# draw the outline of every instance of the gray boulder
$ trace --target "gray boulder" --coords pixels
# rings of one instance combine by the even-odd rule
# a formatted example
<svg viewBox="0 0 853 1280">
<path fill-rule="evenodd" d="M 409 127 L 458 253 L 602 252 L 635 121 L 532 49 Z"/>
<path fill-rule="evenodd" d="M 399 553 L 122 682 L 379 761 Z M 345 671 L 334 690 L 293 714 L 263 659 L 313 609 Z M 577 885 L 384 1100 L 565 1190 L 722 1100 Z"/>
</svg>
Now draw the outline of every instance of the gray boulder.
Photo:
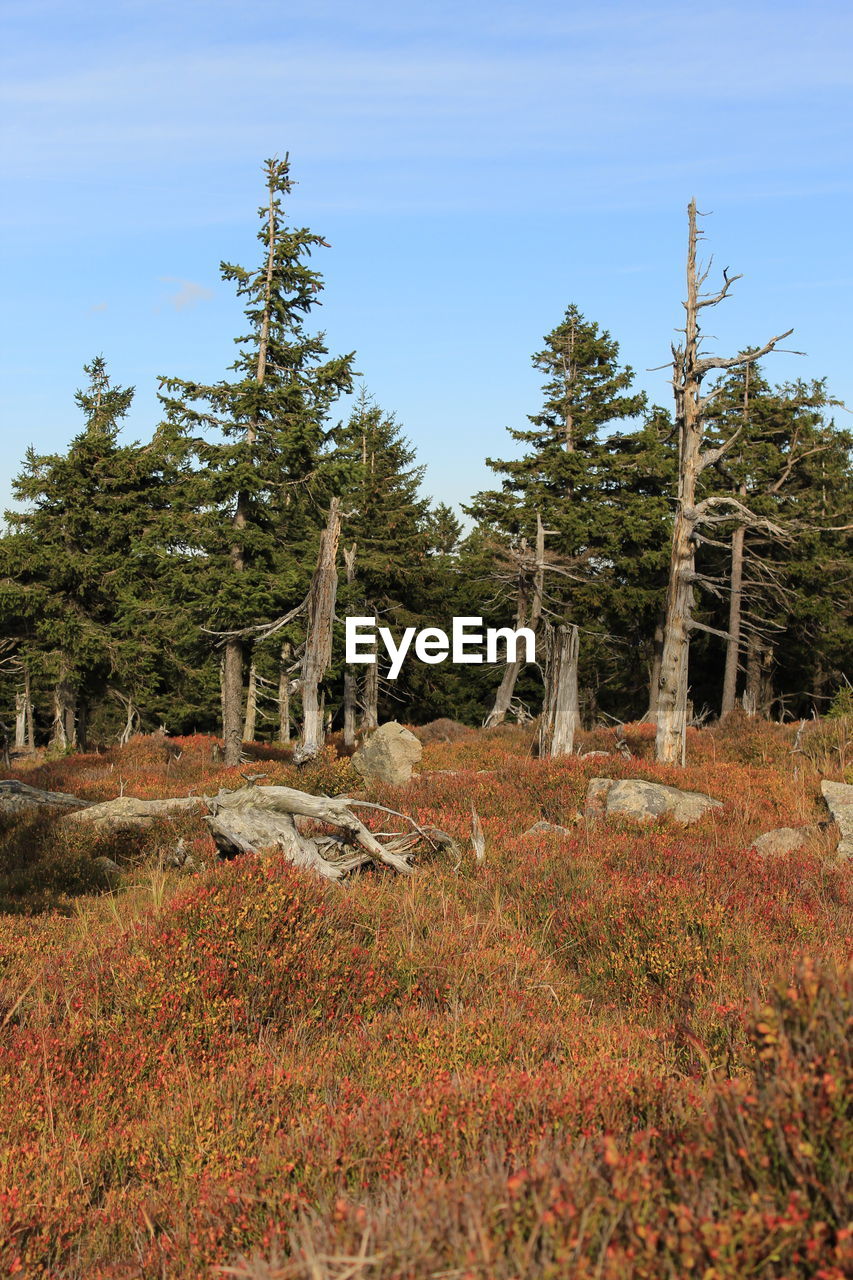
<svg viewBox="0 0 853 1280">
<path fill-rule="evenodd" d="M 822 780 L 821 785 L 822 794 L 832 817 L 839 829 L 840 839 L 836 852 L 839 858 L 853 858 L 853 785 Z"/>
<path fill-rule="evenodd" d="M 799 829 L 787 827 L 781 827 L 762 834 L 755 839 L 751 848 L 764 857 L 772 857 L 783 856 L 801 849 L 806 843 L 812 832 L 808 827 Z"/>
<path fill-rule="evenodd" d="M 414 766 L 421 761 L 422 745 L 414 735 L 397 722 L 391 721 L 380 726 L 352 757 L 352 765 L 366 783 L 379 782 L 397 786 L 410 782 Z"/>
<path fill-rule="evenodd" d="M 549 822 L 544 820 L 540 820 L 534 824 L 522 834 L 526 836 L 539 834 L 554 835 L 558 835 L 563 837 L 572 835 L 571 829 L 567 827 Z"/>
<path fill-rule="evenodd" d="M 111 888 L 116 887 L 121 881 L 121 870 L 117 863 L 112 859 L 106 856 L 100 856 L 94 859 L 94 864 L 99 870 L 107 884 Z"/>
<path fill-rule="evenodd" d="M 625 816 L 641 821 L 650 821 L 665 815 L 682 824 L 692 823 L 700 819 L 710 810 L 722 807 L 722 803 L 704 794 L 638 779 L 592 778 L 589 783 L 586 797 L 585 816 L 592 819 L 607 816 Z"/>
</svg>

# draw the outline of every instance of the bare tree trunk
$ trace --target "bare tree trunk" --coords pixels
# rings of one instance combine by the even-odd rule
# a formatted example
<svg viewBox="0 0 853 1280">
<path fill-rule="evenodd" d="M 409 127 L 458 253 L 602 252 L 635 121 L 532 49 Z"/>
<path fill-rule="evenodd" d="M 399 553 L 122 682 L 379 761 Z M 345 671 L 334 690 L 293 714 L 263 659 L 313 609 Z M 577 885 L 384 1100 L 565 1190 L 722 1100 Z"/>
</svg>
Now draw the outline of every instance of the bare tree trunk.
<svg viewBox="0 0 853 1280">
<path fill-rule="evenodd" d="M 224 764 L 228 767 L 232 767 L 240 763 L 242 752 L 243 712 L 243 643 L 238 637 L 229 637 L 225 642 L 222 671 L 223 736 L 224 742 Z"/>
<path fill-rule="evenodd" d="M 579 718 L 578 688 L 577 679 L 579 640 L 577 627 L 563 624 L 546 630 L 545 695 L 539 731 L 539 756 L 545 758 L 570 754 L 573 748 L 575 731 Z"/>
<path fill-rule="evenodd" d="M 758 638 L 754 635 L 750 635 L 747 646 L 746 678 L 744 692 L 742 700 L 743 709 L 749 716 L 754 717 L 758 713 L 760 697 L 761 675 Z"/>
<path fill-rule="evenodd" d="M 324 740 L 322 703 L 319 694 L 319 687 L 331 659 L 332 633 L 337 585 L 336 561 L 340 531 L 339 499 L 332 498 L 326 527 L 321 535 L 317 564 L 308 596 L 307 611 L 308 617 L 306 643 L 302 669 L 302 700 L 303 718 L 302 733 L 294 753 L 295 763 L 302 763 L 315 757 L 322 748 Z"/>
<path fill-rule="evenodd" d="M 731 546 L 730 594 L 729 611 L 728 636 L 726 644 L 726 656 L 721 707 L 721 715 L 726 715 L 734 709 L 736 702 L 736 693 L 739 664 L 742 606 L 745 527 L 739 524 L 732 533 Z"/>
<path fill-rule="evenodd" d="M 673 379 L 679 447 L 679 476 L 670 563 L 657 713 L 656 760 L 660 763 L 685 764 L 686 744 L 689 648 L 691 631 L 699 625 L 693 619 L 695 568 L 695 534 L 698 526 L 710 518 L 712 510 L 725 506 L 749 518 L 752 514 L 733 498 L 712 495 L 697 503 L 697 482 L 704 469 L 720 460 L 741 434 L 742 425 L 718 448 L 702 448 L 702 418 L 714 394 L 701 395 L 702 380 L 709 371 L 752 364 L 792 331 L 774 337 L 764 346 L 731 358 L 700 357 L 699 310 L 722 301 L 737 278 L 724 273 L 724 285 L 715 295 L 704 295 L 699 292 L 711 268 L 697 271 L 697 234 L 695 201 L 691 201 L 688 210 L 687 298 L 684 304 L 686 315 L 683 347 L 673 347 Z"/>
<path fill-rule="evenodd" d="M 521 659 L 505 664 L 501 681 L 495 696 L 492 708 L 484 722 L 484 728 L 490 728 L 503 723 L 510 708 L 514 694 L 515 686 L 523 665 Z"/>
<path fill-rule="evenodd" d="M 279 742 L 285 745 L 290 743 L 291 737 L 290 714 L 290 683 L 289 668 L 292 651 L 290 642 L 284 642 L 281 647 L 280 655 L 278 697 L 279 719 Z"/>
<path fill-rule="evenodd" d="M 29 670 L 25 663 L 22 664 L 24 681 L 23 689 L 16 693 L 16 711 L 15 750 L 19 752 L 32 752 L 35 748 L 34 738 L 33 711 L 31 696 Z"/>
<path fill-rule="evenodd" d="M 26 739 L 27 699 L 25 691 L 17 691 L 16 696 L 15 741 L 15 751 L 21 753 L 26 750 Z"/>
<path fill-rule="evenodd" d="M 350 664 L 346 664 L 344 670 L 343 713 L 343 746 L 349 750 L 355 746 L 356 736 L 357 692 L 357 677 Z M 346 580 L 349 587 L 352 583 L 355 575 L 355 558 L 358 544 L 354 543 L 351 548 L 343 552 L 346 570 Z M 351 605 L 347 610 L 348 614 L 352 612 Z"/>
<path fill-rule="evenodd" d="M 364 735 L 370 734 L 378 727 L 379 671 L 378 652 L 376 653 L 376 661 L 365 666 L 363 689 L 363 710 L 361 726 Z"/>
<path fill-rule="evenodd" d="M 516 616 L 516 629 L 526 625 L 535 632 L 539 625 L 543 604 L 544 576 L 544 545 L 545 531 L 538 511 L 535 556 L 533 571 L 532 596 L 530 600 L 530 610 L 528 619 L 529 569 L 524 565 L 520 567 Z M 518 677 L 525 664 L 520 660 L 506 664 L 493 706 L 483 724 L 486 729 L 503 723 L 510 709 Z"/>
<path fill-rule="evenodd" d="M 76 746 L 75 700 L 73 691 L 68 683 L 66 671 L 63 665 L 53 695 L 53 722 L 50 743 L 52 747 L 64 750 Z"/>
<path fill-rule="evenodd" d="M 26 745 L 29 752 L 35 752 L 35 741 L 34 718 L 33 707 L 31 693 L 29 668 L 25 668 L 26 724 Z"/>
<path fill-rule="evenodd" d="M 657 721 L 661 666 L 664 634 L 664 618 L 662 614 L 660 619 L 656 625 L 653 638 L 652 655 L 649 671 L 649 696 L 648 707 L 645 718 L 647 722 L 655 724 Z"/>
<path fill-rule="evenodd" d="M 246 708 L 243 735 L 244 742 L 254 742 L 256 734 L 257 708 L 257 678 L 255 665 L 252 661 L 250 668 L 246 702 Z"/>
<path fill-rule="evenodd" d="M 131 697 L 125 698 L 126 720 L 124 728 L 119 739 L 119 745 L 126 745 L 133 733 L 135 724 L 138 719 L 138 715 Z"/>
<path fill-rule="evenodd" d="M 80 750 L 86 752 L 88 745 L 88 730 L 89 708 L 86 699 L 80 699 L 77 705 L 76 712 L 76 744 Z"/>
</svg>

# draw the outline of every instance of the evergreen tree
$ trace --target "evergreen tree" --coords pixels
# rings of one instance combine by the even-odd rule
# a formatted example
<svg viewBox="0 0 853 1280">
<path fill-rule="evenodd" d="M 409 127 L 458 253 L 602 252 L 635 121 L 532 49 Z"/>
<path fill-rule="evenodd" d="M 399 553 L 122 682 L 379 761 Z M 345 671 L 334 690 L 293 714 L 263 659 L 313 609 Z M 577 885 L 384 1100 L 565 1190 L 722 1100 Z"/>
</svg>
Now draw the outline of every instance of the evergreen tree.
<svg viewBox="0 0 853 1280">
<path fill-rule="evenodd" d="M 17 618 L 19 649 L 37 683 L 52 686 L 51 738 L 60 747 L 85 740 L 88 709 L 111 690 L 131 702 L 153 685 L 161 647 L 151 628 L 140 624 L 147 594 L 151 590 L 157 553 L 146 541 L 166 492 L 161 459 L 155 448 L 119 444 L 118 435 L 133 398 L 133 389 L 112 385 L 102 356 L 84 367 L 90 383 L 74 397 L 86 420 L 85 429 L 73 439 L 66 454 L 40 455 L 31 447 L 13 487 L 16 498 L 27 505 L 23 511 L 6 513 L 9 532 L 0 545 L 1 562 L 0 603 Z"/>
<path fill-rule="evenodd" d="M 533 366 L 545 374 L 542 410 L 529 418 L 530 429 L 509 429 L 513 439 L 526 447 L 521 459 L 486 461 L 503 478 L 501 489 L 478 493 L 466 509 L 481 526 L 512 545 L 523 539 L 534 546 L 538 515 L 547 529 L 547 558 L 559 571 L 545 572 L 546 615 L 568 618 L 586 628 L 581 651 L 588 709 L 595 710 L 596 685 L 607 682 L 607 662 L 619 681 L 624 673 L 626 651 L 637 658 L 637 631 L 650 638 L 660 601 L 668 508 L 666 488 L 672 467 L 668 423 L 657 409 L 637 431 L 626 430 L 625 423 L 645 413 L 645 396 L 632 392 L 633 371 L 620 365 L 618 342 L 570 305 L 560 325 L 545 337 L 545 347 L 533 357 Z M 623 637 L 622 651 L 610 658 L 610 637 L 618 631 Z M 633 596 L 637 625 L 625 626 L 629 615 L 628 598 Z M 645 674 L 631 678 L 637 698 L 646 678 Z M 505 601 L 504 625 L 513 608 Z M 649 642 L 644 639 L 645 658 L 650 661 Z"/>
<path fill-rule="evenodd" d="M 324 423 L 334 399 L 351 388 L 353 354 L 329 358 L 323 335 L 307 333 L 303 321 L 318 303 L 323 277 L 307 264 L 313 250 L 327 242 L 309 229 L 285 226 L 281 201 L 293 188 L 287 158 L 266 162 L 267 202 L 259 211 L 264 254 L 260 266 L 252 271 L 222 262 L 222 278 L 236 285 L 237 295 L 245 300 L 248 333 L 235 339 L 241 351 L 232 369 L 236 376 L 208 386 L 178 378 L 164 379 L 167 425 L 177 448 L 190 452 L 198 464 L 185 486 L 182 498 L 189 542 L 204 558 L 198 582 L 206 586 L 205 624 L 213 630 L 237 631 L 282 613 L 305 576 L 300 551 L 317 520 L 309 505 L 306 487 L 318 465 L 324 439 Z M 247 644 L 235 634 L 225 642 L 223 669 L 223 727 L 226 763 L 237 764 L 241 752 L 243 672 Z"/>
<path fill-rule="evenodd" d="M 849 589 L 853 567 L 844 528 L 832 529 L 850 519 L 851 498 L 850 433 L 841 431 L 826 413 L 833 403 L 822 380 L 771 387 L 758 364 L 748 364 L 732 370 L 718 382 L 706 432 L 711 445 L 739 434 L 718 467 L 705 473 L 703 492 L 732 494 L 767 525 L 744 518 L 722 519 L 702 549 L 701 566 L 713 584 L 724 589 L 726 611 L 718 605 L 711 620 L 728 634 L 722 712 L 734 707 L 737 672 L 746 665 L 749 685 L 746 701 L 769 708 L 771 668 L 777 668 L 779 695 L 801 708 L 809 691 L 816 693 L 818 706 L 838 684 L 851 643 Z M 758 692 L 759 668 L 764 668 L 764 694 Z M 769 531 L 770 524 L 782 531 L 780 536 Z"/>
</svg>

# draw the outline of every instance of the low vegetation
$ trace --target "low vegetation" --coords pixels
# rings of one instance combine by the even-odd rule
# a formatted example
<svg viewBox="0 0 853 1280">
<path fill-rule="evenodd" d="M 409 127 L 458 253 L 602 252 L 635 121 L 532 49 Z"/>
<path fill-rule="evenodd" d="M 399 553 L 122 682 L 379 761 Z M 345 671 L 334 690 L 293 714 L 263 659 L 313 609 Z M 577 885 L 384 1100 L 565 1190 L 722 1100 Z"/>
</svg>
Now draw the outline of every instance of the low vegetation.
<svg viewBox="0 0 853 1280">
<path fill-rule="evenodd" d="M 833 830 L 820 829 L 800 853 L 763 859 L 749 847 L 762 830 L 824 822 L 819 775 L 845 779 L 847 730 L 837 722 L 802 733 L 736 716 L 711 730 L 691 730 L 685 771 L 652 764 L 653 728 L 628 725 L 622 755 L 610 730 L 583 735 L 582 748 L 611 755 L 535 761 L 529 731 L 425 732 L 423 771 L 404 791 L 373 790 L 370 797 L 451 833 L 466 852 L 438 854 L 409 879 L 372 871 L 333 885 L 296 871 L 275 854 L 220 863 L 200 818 L 185 816 L 135 837 L 98 835 L 55 818 L 5 817 L 0 835 L 0 1159 L 0 1273 L 67 1280 L 183 1280 L 232 1274 L 250 1280 L 335 1280 L 686 1277 L 844 1280 L 853 1266 L 850 1171 L 853 1148 L 853 985 L 849 866 L 833 859 Z M 34 785 L 96 799 L 209 793 L 244 780 L 212 762 L 212 740 L 137 738 L 111 752 L 43 760 L 16 776 Z M 691 828 L 577 820 L 590 776 L 640 776 L 707 792 L 725 804 Z M 250 767 L 274 782 L 342 794 L 356 787 L 350 764 L 332 751 L 298 773 L 280 749 Z M 180 837 L 202 871 L 186 875 L 161 865 Z M 94 858 L 105 855 L 124 868 L 119 888 L 106 889 Z M 472 806 L 486 835 L 484 859 L 469 851 Z M 525 832 L 540 820 L 570 830 Z"/>
</svg>

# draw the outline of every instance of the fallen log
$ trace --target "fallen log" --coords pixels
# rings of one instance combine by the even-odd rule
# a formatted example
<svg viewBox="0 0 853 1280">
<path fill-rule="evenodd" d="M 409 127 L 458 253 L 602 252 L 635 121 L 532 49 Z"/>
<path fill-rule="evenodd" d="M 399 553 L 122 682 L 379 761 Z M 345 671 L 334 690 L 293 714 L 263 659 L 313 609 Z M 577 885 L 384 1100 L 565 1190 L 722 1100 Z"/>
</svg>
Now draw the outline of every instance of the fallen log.
<svg viewBox="0 0 853 1280">
<path fill-rule="evenodd" d="M 67 793 L 44 791 L 14 779 L 0 780 L 0 813 L 18 813 L 43 807 L 58 809 L 83 808 L 93 803 Z"/>
<path fill-rule="evenodd" d="M 198 797 L 147 800 L 128 796 L 123 796 L 110 801 L 96 803 L 77 801 L 89 807 L 67 815 L 67 821 L 82 825 L 92 824 L 107 830 L 147 830 L 154 822 L 164 818 L 171 819 L 179 814 L 201 807 L 203 801 Z"/>
<path fill-rule="evenodd" d="M 412 873 L 412 856 L 444 849 L 457 852 L 453 839 L 437 829 L 421 827 L 408 816 L 365 801 L 317 795 L 282 786 L 258 786 L 250 784 L 233 791 L 220 791 L 217 795 L 156 800 L 122 797 L 67 814 L 66 821 L 108 830 L 146 830 L 155 821 L 172 818 L 192 810 L 206 808 L 204 818 L 222 858 L 231 859 L 242 854 L 279 850 L 295 865 L 337 881 L 357 868 L 370 864 L 388 867 L 400 874 Z M 406 821 L 411 831 L 374 834 L 353 812 L 353 806 L 369 807 Z M 334 834 L 300 829 L 297 818 L 334 828 Z"/>
</svg>

